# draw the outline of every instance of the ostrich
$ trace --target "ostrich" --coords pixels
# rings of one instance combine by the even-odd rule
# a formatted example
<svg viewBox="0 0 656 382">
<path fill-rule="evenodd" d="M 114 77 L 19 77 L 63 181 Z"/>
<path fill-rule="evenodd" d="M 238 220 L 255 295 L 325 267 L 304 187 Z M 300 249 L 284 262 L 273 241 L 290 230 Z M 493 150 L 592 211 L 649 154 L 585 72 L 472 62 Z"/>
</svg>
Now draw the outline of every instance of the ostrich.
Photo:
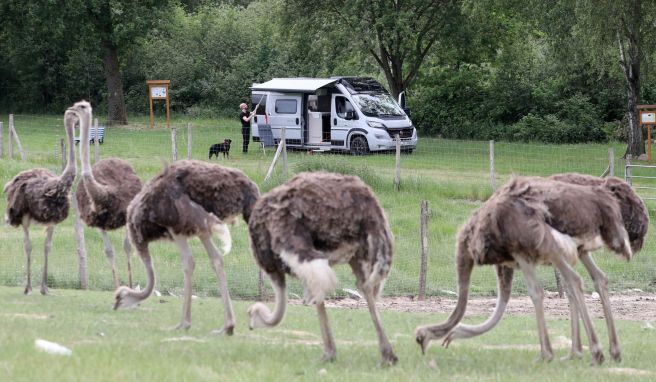
<svg viewBox="0 0 656 382">
<path fill-rule="evenodd" d="M 586 252 L 598 249 L 603 245 L 627 259 L 631 259 L 632 253 L 628 235 L 623 223 L 620 204 L 609 190 L 600 186 L 592 187 L 539 178 L 515 178 L 507 185 L 494 194 L 482 207 L 471 216 L 458 235 L 456 258 L 459 288 L 458 305 L 444 324 L 417 328 L 416 339 L 424 351 L 431 340 L 444 337 L 454 330 L 464 315 L 468 296 L 469 280 L 474 264 L 496 264 L 500 287 L 499 305 L 505 307 L 504 300 L 509 292 L 512 273 L 508 267 L 520 267 L 528 285 L 529 294 L 535 306 L 539 332 L 542 360 L 552 360 L 553 354 L 547 332 L 542 304 L 543 290 L 535 274 L 535 266 L 539 264 L 551 264 L 558 268 L 566 282 L 571 309 L 581 315 L 588 337 L 593 361 L 599 365 L 603 360 L 603 355 L 583 299 L 582 280 L 571 266 L 579 257 L 580 250 Z M 485 326 L 503 313 L 495 312 L 495 316 L 480 326 Z"/>
<path fill-rule="evenodd" d="M 232 335 L 234 327 L 234 315 L 226 280 L 223 257 L 211 239 L 212 232 L 216 232 L 223 244 L 222 250 L 224 255 L 231 250 L 231 237 L 226 223 L 232 223 L 240 213 L 247 222 L 259 194 L 258 186 L 239 170 L 194 160 L 181 160 L 166 167 L 162 172 L 147 183 L 128 206 L 127 219 L 128 234 L 146 269 L 147 283 L 143 291 L 139 291 L 123 286 L 117 289 L 115 295 L 115 309 L 133 306 L 146 298 L 152 293 L 155 283 L 153 266 L 148 246 L 150 242 L 161 239 L 173 240 L 180 249 L 184 273 L 184 301 L 181 321 L 177 328 L 188 329 L 191 325 L 192 277 L 195 263 L 187 243 L 187 237 L 198 236 L 206 249 L 217 277 L 225 311 L 225 322 L 222 331 L 228 335 Z"/>
<path fill-rule="evenodd" d="M 275 294 L 275 308 L 273 314 L 264 303 L 256 303 L 248 309 L 251 328 L 276 326 L 283 319 L 286 307 L 286 292 L 285 273 L 293 274 L 301 280 L 305 290 L 305 303 L 316 303 L 324 345 L 323 361 L 335 361 L 336 353 L 335 344 L 328 321 L 324 303 L 325 296 L 336 288 L 337 278 L 331 266 L 342 263 L 348 263 L 355 275 L 357 287 L 363 292 L 377 333 L 383 364 L 396 364 L 397 358 L 381 324 L 375 301 L 382 289 L 391 267 L 393 252 L 393 237 L 383 211 L 371 189 L 357 177 L 321 172 L 298 174 L 286 183 L 275 188 L 258 200 L 249 221 L 249 230 L 253 252 L 258 264 L 269 275 Z"/>
<path fill-rule="evenodd" d="M 603 178 L 588 175 L 573 173 L 552 175 L 549 179 L 573 184 L 595 187 L 601 186 L 608 190 L 615 198 L 619 204 L 624 225 L 629 237 L 631 248 L 634 254 L 641 250 L 647 231 L 649 223 L 648 213 L 644 203 L 631 187 L 625 182 L 615 177 Z M 445 337 L 444 343 L 445 347 L 453 340 L 459 338 L 469 338 L 480 335 L 492 329 L 501 319 L 510 296 L 513 273 L 513 268 L 497 265 L 498 285 L 499 292 L 497 304 L 492 317 L 482 324 L 474 326 L 460 324 Z M 600 268 L 594 262 L 589 252 L 580 248 L 579 253 L 579 258 L 590 275 L 600 299 L 603 308 L 609 335 L 609 352 L 613 360 L 621 362 L 621 352 L 612 314 L 608 292 L 608 278 Z M 582 347 L 580 337 L 578 312 L 571 308 L 572 346 L 569 358 L 580 358 L 582 351 Z"/>
<path fill-rule="evenodd" d="M 27 262 L 27 282 L 24 292 L 27 296 L 32 293 L 31 274 L 31 258 L 32 246 L 29 234 L 29 227 L 32 222 L 42 224 L 46 226 L 43 273 L 40 292 L 44 295 L 48 294 L 47 277 L 48 257 L 52 247 L 52 241 L 54 226 L 67 218 L 69 210 L 69 195 L 76 173 L 76 164 L 74 144 L 74 126 L 77 120 L 76 115 L 69 108 L 64 115 L 64 123 L 69 150 L 67 164 L 61 176 L 57 176 L 45 168 L 38 168 L 22 171 L 4 186 L 4 192 L 7 196 L 7 203 L 6 222 L 15 227 L 22 225 L 24 236 L 24 246 Z"/>
<path fill-rule="evenodd" d="M 91 168 L 89 154 L 89 129 L 92 117 L 92 108 L 88 102 L 82 101 L 75 104 L 71 109 L 78 114 L 80 121 L 80 155 L 82 168 L 80 181 L 76 191 L 76 199 L 82 220 L 89 226 L 99 228 L 104 242 L 106 256 L 112 269 L 112 276 L 115 289 L 119 287 L 119 280 L 117 274 L 113 249 L 107 233 L 108 230 L 114 230 L 124 226 L 126 222 L 126 213 L 128 204 L 140 190 L 143 185 L 128 162 L 117 158 L 102 159 Z M 132 288 L 131 256 L 132 248 L 126 235 L 124 243 L 128 266 L 128 285 Z"/>
</svg>

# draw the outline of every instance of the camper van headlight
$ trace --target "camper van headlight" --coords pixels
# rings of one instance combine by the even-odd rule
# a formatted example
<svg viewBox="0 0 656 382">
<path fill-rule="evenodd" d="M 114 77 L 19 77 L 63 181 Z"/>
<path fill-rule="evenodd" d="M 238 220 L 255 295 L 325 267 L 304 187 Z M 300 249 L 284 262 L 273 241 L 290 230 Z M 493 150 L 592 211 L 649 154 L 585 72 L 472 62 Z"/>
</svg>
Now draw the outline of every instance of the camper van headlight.
<svg viewBox="0 0 656 382">
<path fill-rule="evenodd" d="M 375 128 L 385 129 L 386 127 L 383 123 L 374 121 L 367 121 L 367 123 L 370 127 Z"/>
</svg>

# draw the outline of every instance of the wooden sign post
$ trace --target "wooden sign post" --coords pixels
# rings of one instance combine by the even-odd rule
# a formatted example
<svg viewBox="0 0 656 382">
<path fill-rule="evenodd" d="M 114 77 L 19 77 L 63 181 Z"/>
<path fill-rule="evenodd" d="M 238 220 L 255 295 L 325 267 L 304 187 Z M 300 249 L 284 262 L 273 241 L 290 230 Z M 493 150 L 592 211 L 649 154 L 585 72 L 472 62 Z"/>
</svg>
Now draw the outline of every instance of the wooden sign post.
<svg viewBox="0 0 656 382">
<path fill-rule="evenodd" d="M 656 105 L 638 105 L 640 116 L 640 124 L 648 126 L 647 127 L 648 150 L 647 148 L 648 161 L 651 162 L 652 157 L 651 155 L 652 151 L 651 146 L 652 146 L 651 131 L 651 127 L 656 124 Z"/>
<path fill-rule="evenodd" d="M 166 106 L 167 128 L 170 128 L 170 113 L 169 86 L 170 80 L 147 80 L 148 89 L 150 106 L 150 128 L 154 127 L 153 100 L 156 99 L 166 99 Z"/>
</svg>

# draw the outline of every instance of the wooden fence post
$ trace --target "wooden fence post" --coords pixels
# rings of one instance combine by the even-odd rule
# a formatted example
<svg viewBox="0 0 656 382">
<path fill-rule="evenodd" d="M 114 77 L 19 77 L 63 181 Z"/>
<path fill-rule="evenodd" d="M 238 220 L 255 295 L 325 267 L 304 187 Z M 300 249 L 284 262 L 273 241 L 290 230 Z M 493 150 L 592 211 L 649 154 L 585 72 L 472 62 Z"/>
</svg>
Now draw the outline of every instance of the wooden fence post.
<svg viewBox="0 0 656 382">
<path fill-rule="evenodd" d="M 632 185 L 632 176 L 630 167 L 629 167 L 631 163 L 631 155 L 627 154 L 625 159 L 625 163 L 624 176 L 626 182 L 630 185 Z"/>
<path fill-rule="evenodd" d="M 192 159 L 192 125 L 191 123 L 187 123 L 187 159 Z"/>
<path fill-rule="evenodd" d="M 396 154 L 395 158 L 396 164 L 395 170 L 396 168 L 395 175 L 395 188 L 398 192 L 400 189 L 400 138 L 399 134 L 396 134 L 395 136 L 396 150 Z"/>
<path fill-rule="evenodd" d="M 13 139 L 14 141 L 13 135 L 13 131 L 12 127 L 13 123 L 13 118 L 14 118 L 13 114 L 9 114 L 8 129 L 8 157 L 9 159 L 13 159 Z"/>
<path fill-rule="evenodd" d="M 614 150 L 611 146 L 608 150 L 609 168 L 609 174 L 610 176 L 614 176 L 615 172 Z"/>
<path fill-rule="evenodd" d="M 178 154 L 177 151 L 177 131 L 176 127 L 172 127 L 174 128 L 171 128 L 171 132 L 172 152 L 172 157 L 174 162 L 177 161 Z"/>
<path fill-rule="evenodd" d="M 493 191 L 496 191 L 496 181 L 494 165 L 494 140 L 490 140 L 489 143 L 489 159 L 490 167 L 489 165 L 491 187 Z"/>
<path fill-rule="evenodd" d="M 285 127 L 282 127 L 281 132 L 281 143 L 283 147 L 282 150 L 282 157 L 283 173 L 283 177 L 286 179 L 288 176 L 288 163 L 287 159 L 286 140 L 286 131 Z"/>
<path fill-rule="evenodd" d="M 421 302 L 425 299 L 426 289 L 427 260 L 428 254 L 428 204 L 427 200 L 422 200 L 421 203 L 421 259 L 419 283 L 419 293 L 418 298 Z"/>
<path fill-rule="evenodd" d="M 26 157 L 18 135 L 14 125 L 14 121 L 13 114 L 10 114 L 9 124 L 9 128 L 13 136 L 20 155 L 22 161 L 25 161 Z"/>
</svg>

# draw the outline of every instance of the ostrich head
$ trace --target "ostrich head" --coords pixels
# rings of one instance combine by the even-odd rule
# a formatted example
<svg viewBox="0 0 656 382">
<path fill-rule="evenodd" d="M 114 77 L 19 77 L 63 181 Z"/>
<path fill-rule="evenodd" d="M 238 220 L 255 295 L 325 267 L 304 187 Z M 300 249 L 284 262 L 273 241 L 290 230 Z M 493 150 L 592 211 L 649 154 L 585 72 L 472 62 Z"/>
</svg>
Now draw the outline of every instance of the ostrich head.
<svg viewBox="0 0 656 382">
<path fill-rule="evenodd" d="M 640 251 L 643 245 L 644 238 L 646 235 L 649 224 L 649 218 L 646 206 L 630 185 L 622 180 L 614 177 L 606 179 L 604 186 L 610 191 L 618 202 L 620 207 L 623 221 L 629 237 L 631 248 L 634 253 Z"/>
<path fill-rule="evenodd" d="M 76 112 L 72 110 L 70 108 L 66 110 L 64 117 L 64 123 L 67 129 L 70 128 L 68 127 L 74 128 L 75 124 L 78 122 L 79 118 Z"/>
<path fill-rule="evenodd" d="M 72 106 L 67 109 L 67 113 L 69 111 L 76 113 L 80 119 L 81 120 L 82 120 L 84 116 L 90 116 L 92 112 L 92 108 L 89 102 L 83 100 L 78 102 L 77 102 Z"/>
</svg>

